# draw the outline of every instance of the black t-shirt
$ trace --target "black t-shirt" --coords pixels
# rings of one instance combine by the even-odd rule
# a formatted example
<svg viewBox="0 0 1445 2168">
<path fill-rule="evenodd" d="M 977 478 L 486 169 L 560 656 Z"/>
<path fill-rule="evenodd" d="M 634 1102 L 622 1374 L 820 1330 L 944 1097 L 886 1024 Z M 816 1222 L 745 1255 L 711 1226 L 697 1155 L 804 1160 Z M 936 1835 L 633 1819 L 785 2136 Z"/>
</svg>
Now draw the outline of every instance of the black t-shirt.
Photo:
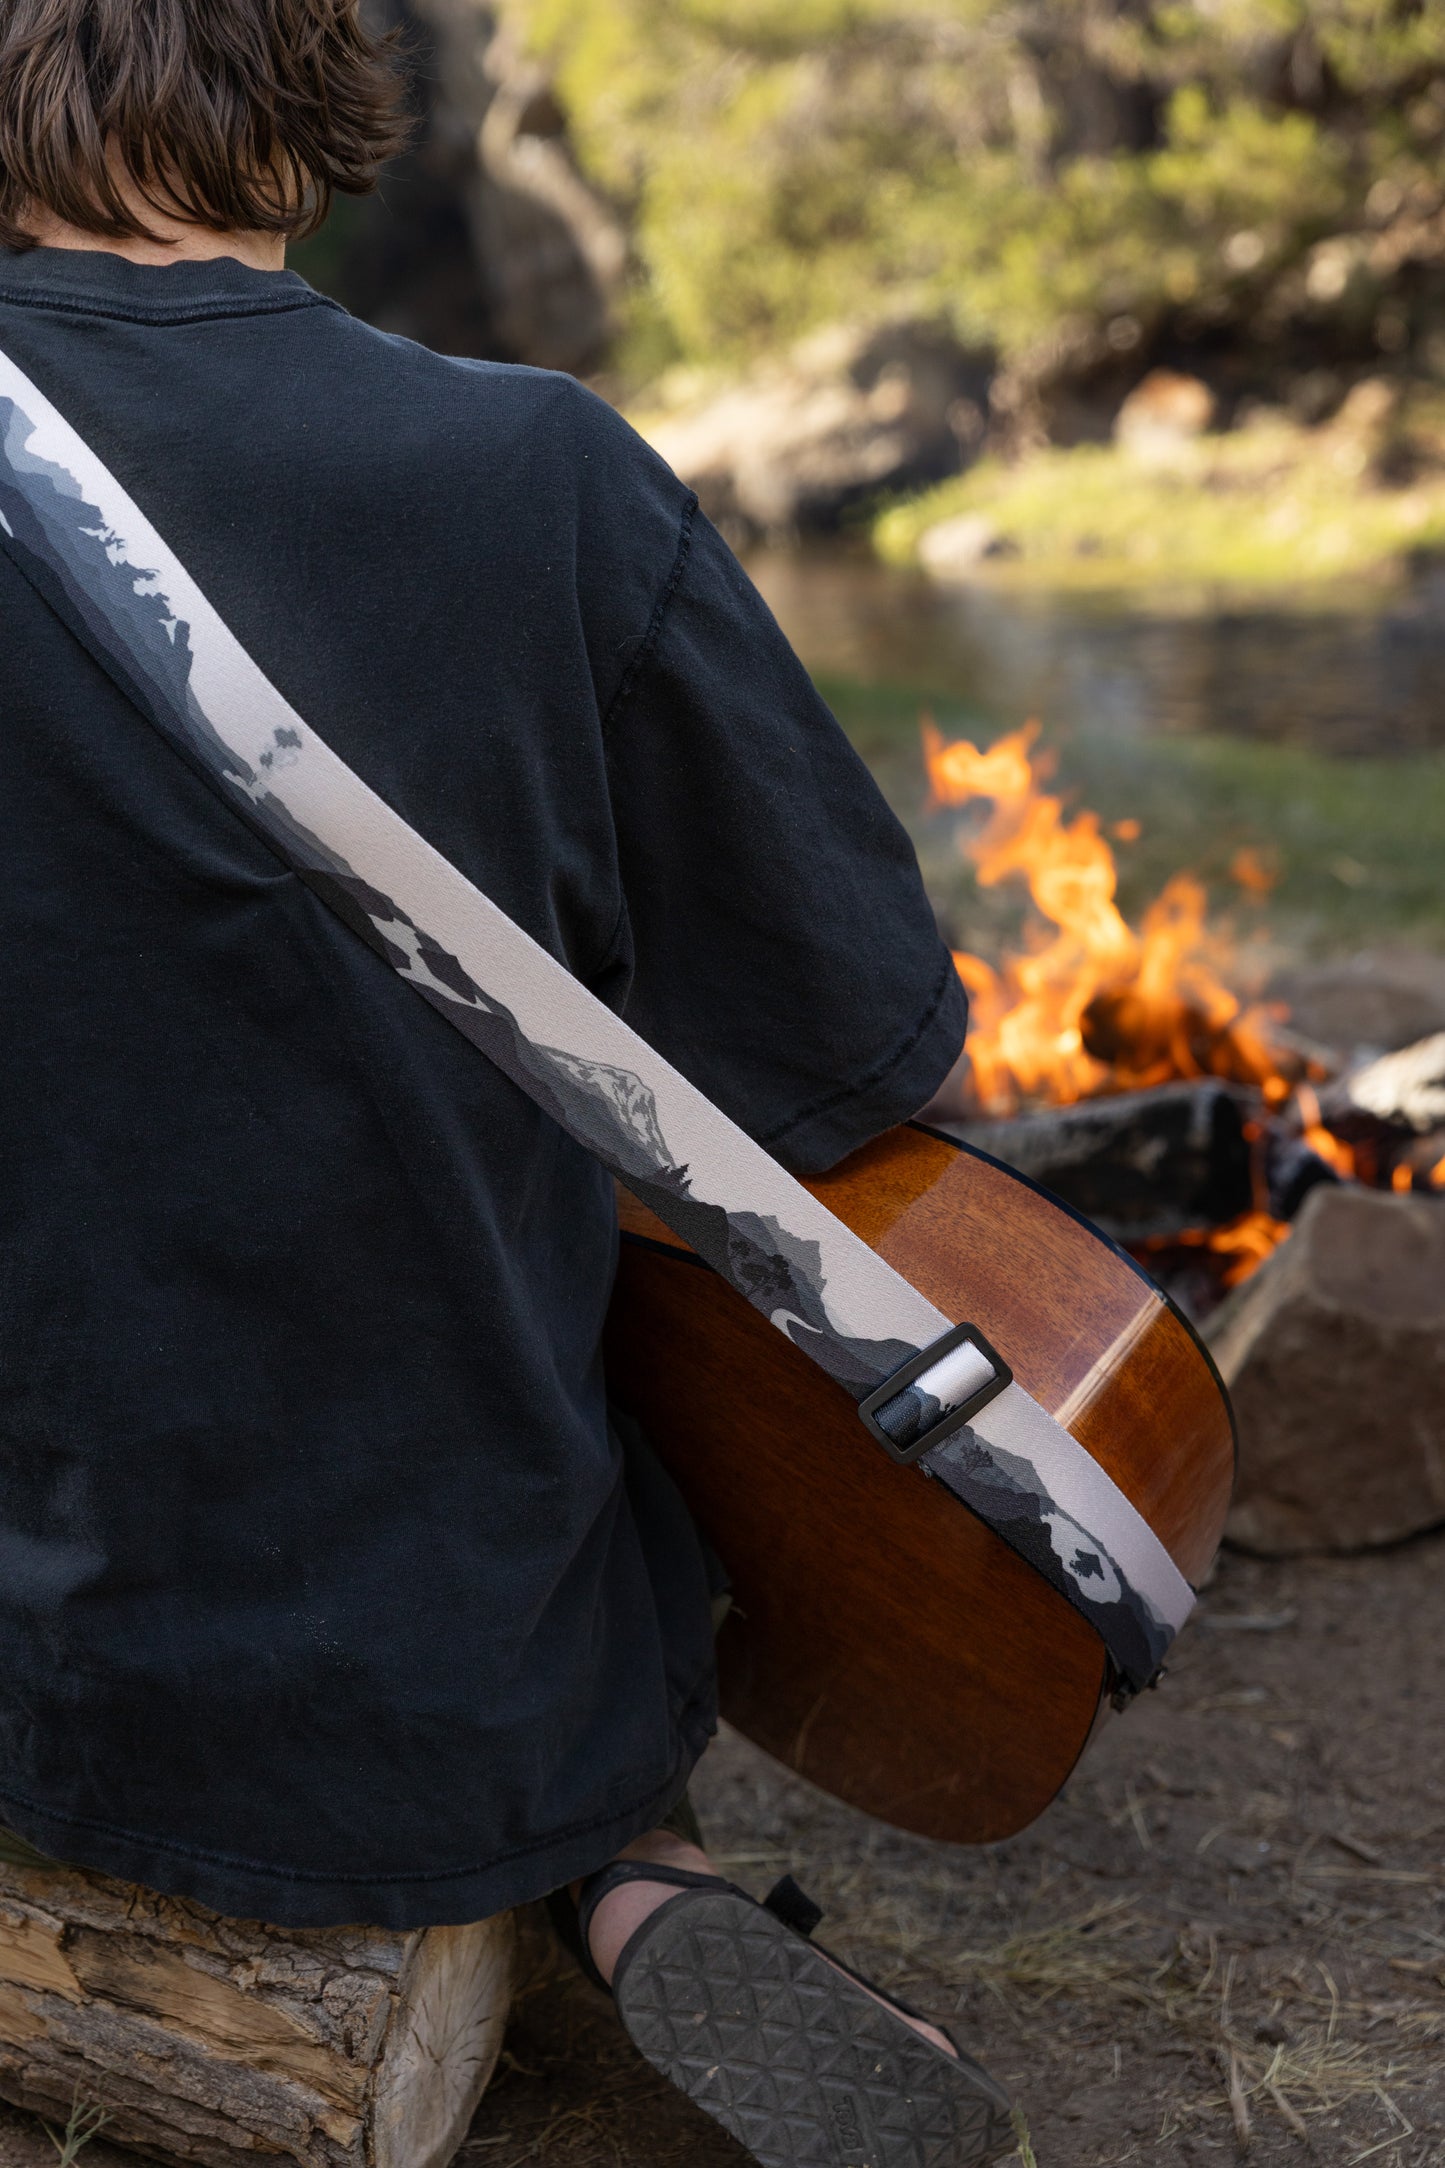
<svg viewBox="0 0 1445 2168">
<path fill-rule="evenodd" d="M 249 1917 L 412 1925 L 483 1917 L 598 1864 L 674 1800 L 714 1723 L 707 1575 L 690 1525 L 665 1477 L 608 1426 L 599 1344 L 617 1241 L 610 1186 L 595 1164 L 318 903 L 140 718 L 4 558 L 0 563 L 0 1816 L 45 1850 Z M 906 840 L 746 578 L 680 483 L 609 408 L 560 375 L 443 359 L 361 325 L 295 278 L 223 263 L 140 269 L 109 253 L 0 254 L 0 343 L 96 448 L 289 700 L 381 795 L 752 1133 L 795 1168 L 823 1168 L 928 1099 L 962 1044 L 965 1008 Z"/>
</svg>

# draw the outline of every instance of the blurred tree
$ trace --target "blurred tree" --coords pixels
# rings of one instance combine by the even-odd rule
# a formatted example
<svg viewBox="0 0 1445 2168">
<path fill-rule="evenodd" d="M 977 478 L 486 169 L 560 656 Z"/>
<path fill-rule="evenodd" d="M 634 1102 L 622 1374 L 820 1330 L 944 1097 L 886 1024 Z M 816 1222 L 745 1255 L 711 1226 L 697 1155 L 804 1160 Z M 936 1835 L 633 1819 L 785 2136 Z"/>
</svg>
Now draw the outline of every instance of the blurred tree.
<svg viewBox="0 0 1445 2168">
<path fill-rule="evenodd" d="M 1052 379 L 1143 358 L 1171 344 L 1223 341 L 1326 362 L 1445 344 L 1445 0 L 507 0 L 533 46 L 554 70 L 586 170 L 631 222 L 637 263 L 628 353 L 633 373 L 650 374 L 671 359 L 734 363 L 827 320 L 923 311 L 945 315 L 965 340 L 991 347 L 1003 365 L 994 404 L 1019 411 Z"/>
<path fill-rule="evenodd" d="M 398 32 L 409 66 L 415 137 L 372 198 L 339 201 L 323 233 L 296 250 L 293 262 L 310 280 L 383 328 L 458 354 L 482 355 L 571 370 L 596 368 L 615 333 L 614 299 L 627 265 L 628 242 L 605 203 L 579 174 L 546 70 L 520 48 L 515 26 L 492 0 L 361 0 L 373 29 Z"/>
</svg>

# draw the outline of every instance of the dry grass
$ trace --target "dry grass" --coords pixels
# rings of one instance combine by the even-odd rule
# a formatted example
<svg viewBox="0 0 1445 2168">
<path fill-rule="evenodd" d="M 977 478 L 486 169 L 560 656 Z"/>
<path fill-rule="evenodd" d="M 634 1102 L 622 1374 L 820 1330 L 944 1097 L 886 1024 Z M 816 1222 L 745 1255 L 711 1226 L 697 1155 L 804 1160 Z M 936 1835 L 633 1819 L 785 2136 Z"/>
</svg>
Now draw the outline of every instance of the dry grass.
<svg viewBox="0 0 1445 2168">
<path fill-rule="evenodd" d="M 1031 2140 L 1027 2123 L 1021 2111 L 1015 2110 L 1014 2125 L 1018 2143 L 1016 2157 L 1022 2168 L 1038 2168 L 1038 2163 Z"/>
<path fill-rule="evenodd" d="M 1095 1905 L 1076 1916 L 1017 1931 L 991 1946 L 961 1950 L 952 1960 L 957 1977 L 986 1989 L 1023 2015 L 1068 2003 L 1075 2023 L 1099 2016 L 1115 2022 L 1121 2003 L 1146 2014 L 1223 2079 L 1219 2089 L 1182 2088 L 1165 2113 L 1161 2141 L 1201 2117 L 1228 2113 L 1241 2149 L 1247 2151 L 1259 2113 L 1273 2113 L 1298 2137 L 1307 2138 L 1310 2119 L 1331 2115 L 1366 2095 L 1379 2101 L 1409 2136 L 1410 2127 L 1395 2105 L 1390 2091 L 1419 2080 L 1437 2063 L 1445 2031 L 1445 2008 L 1407 1996 L 1386 2003 L 1343 1997 L 1326 1966 L 1245 1967 L 1237 1955 L 1222 1956 L 1216 1936 L 1179 1931 L 1161 1958 L 1161 1927 L 1123 1900 Z"/>
<path fill-rule="evenodd" d="M 1036 2010 L 1062 1995 L 1081 2002 L 1125 1999 L 1146 2008 L 1156 2008 L 1161 1967 L 1147 1969 L 1138 1944 L 1149 1923 L 1128 1903 L 1118 1900 L 1097 1905 L 1074 1917 L 1020 1930 L 992 1947 L 959 1951 L 954 1961 L 961 1976 L 972 1978 L 1007 1998 L 1014 1997 Z"/>
<path fill-rule="evenodd" d="M 1383 1999 L 1343 1993 L 1328 1965 L 1278 1946 L 1267 1952 L 1227 1948 L 1219 1932 L 1171 1922 L 1132 1897 L 1101 1901 L 1059 1914 L 1066 1885 L 1046 1869 L 1016 1925 L 989 1940 L 979 1890 L 964 1885 L 950 1856 L 913 1852 L 905 1879 L 891 1872 L 887 1840 L 864 1845 L 818 1877 L 818 1894 L 847 1926 L 848 1949 L 881 1984 L 934 2001 L 940 1979 L 958 1983 L 960 2008 L 983 1993 L 1035 2040 L 1042 2024 L 1087 2046 L 1119 2035 L 1123 2011 L 1174 2059 L 1174 2080 L 1163 2088 L 1158 2145 L 1192 2129 L 1226 2124 L 1243 2154 L 1269 2122 L 1312 2147 L 1319 2124 L 1354 2105 L 1376 2101 L 1395 2129 L 1382 2148 L 1413 2135 L 1394 2094 L 1429 2077 L 1445 2055 L 1445 1948 L 1417 1959 L 1388 1958 L 1400 1993 Z M 1350 1891 L 1377 1885 L 1383 1898 L 1423 1891 L 1440 1877 L 1363 1865 L 1336 1869 L 1314 1858 L 1314 1839 L 1307 1839 L 1295 1855 L 1292 1882 L 1319 1901 L 1308 1942 L 1364 1951 L 1377 1939 L 1342 1902 Z M 759 1886 L 790 1863 L 785 1851 L 755 1846 L 727 1857 L 727 1870 Z M 1129 1783 L 1121 1806 L 1100 1815 L 1136 1841 L 1142 1863 L 1154 1849 L 1142 1801 Z M 1256 1791 L 1233 1818 L 1282 1835 L 1289 1803 L 1270 1791 Z M 1035 2150 L 1022 2123 L 1017 2161 L 1032 2168 Z M 1370 1849 L 1339 1838 L 1343 1850 L 1373 1861 Z M 1199 1856 L 1208 1857 L 1215 1829 L 1199 1840 Z"/>
</svg>

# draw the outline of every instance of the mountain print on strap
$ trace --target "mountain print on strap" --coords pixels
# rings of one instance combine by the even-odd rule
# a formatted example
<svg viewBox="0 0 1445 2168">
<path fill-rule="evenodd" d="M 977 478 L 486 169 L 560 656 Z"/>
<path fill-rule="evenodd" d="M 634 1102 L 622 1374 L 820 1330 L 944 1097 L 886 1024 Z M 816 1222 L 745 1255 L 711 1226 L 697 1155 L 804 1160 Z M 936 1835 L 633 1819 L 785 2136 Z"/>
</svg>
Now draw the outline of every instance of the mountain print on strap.
<svg viewBox="0 0 1445 2168">
<path fill-rule="evenodd" d="M 0 546 L 163 736 L 364 941 L 854 1398 L 860 1400 L 951 1328 L 948 1320 L 419 836 L 320 740 L 259 669 L 122 486 L 22 372 L 0 353 Z M 1136 1688 L 1152 1677 L 1194 1598 L 1153 1531 L 1082 1446 L 1014 1383 L 968 1425 L 922 1456 L 925 1465 L 1096 1626 L 1124 1680 Z M 888 1409 L 890 1434 L 919 1437 L 949 1408 L 963 1407 L 991 1375 L 985 1356 L 967 1347 L 945 1356 Z"/>
</svg>

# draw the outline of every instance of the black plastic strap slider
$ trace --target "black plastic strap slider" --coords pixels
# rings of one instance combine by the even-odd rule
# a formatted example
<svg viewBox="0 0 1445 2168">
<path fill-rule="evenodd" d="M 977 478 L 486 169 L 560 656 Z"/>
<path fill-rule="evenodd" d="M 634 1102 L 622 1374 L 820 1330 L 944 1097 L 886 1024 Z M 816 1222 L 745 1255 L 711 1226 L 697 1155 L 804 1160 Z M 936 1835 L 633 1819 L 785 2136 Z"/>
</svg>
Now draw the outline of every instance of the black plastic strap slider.
<svg viewBox="0 0 1445 2168">
<path fill-rule="evenodd" d="M 976 1326 L 962 1322 L 915 1355 L 859 1403 L 859 1415 L 868 1431 L 898 1465 L 910 1465 L 974 1418 L 1013 1382 L 1013 1371 Z M 991 1365 L 994 1374 L 965 1401 L 948 1405 L 933 1424 L 916 1435 L 896 1439 L 881 1417 L 903 1393 L 954 1349 L 966 1343 L 976 1348 Z"/>
</svg>

